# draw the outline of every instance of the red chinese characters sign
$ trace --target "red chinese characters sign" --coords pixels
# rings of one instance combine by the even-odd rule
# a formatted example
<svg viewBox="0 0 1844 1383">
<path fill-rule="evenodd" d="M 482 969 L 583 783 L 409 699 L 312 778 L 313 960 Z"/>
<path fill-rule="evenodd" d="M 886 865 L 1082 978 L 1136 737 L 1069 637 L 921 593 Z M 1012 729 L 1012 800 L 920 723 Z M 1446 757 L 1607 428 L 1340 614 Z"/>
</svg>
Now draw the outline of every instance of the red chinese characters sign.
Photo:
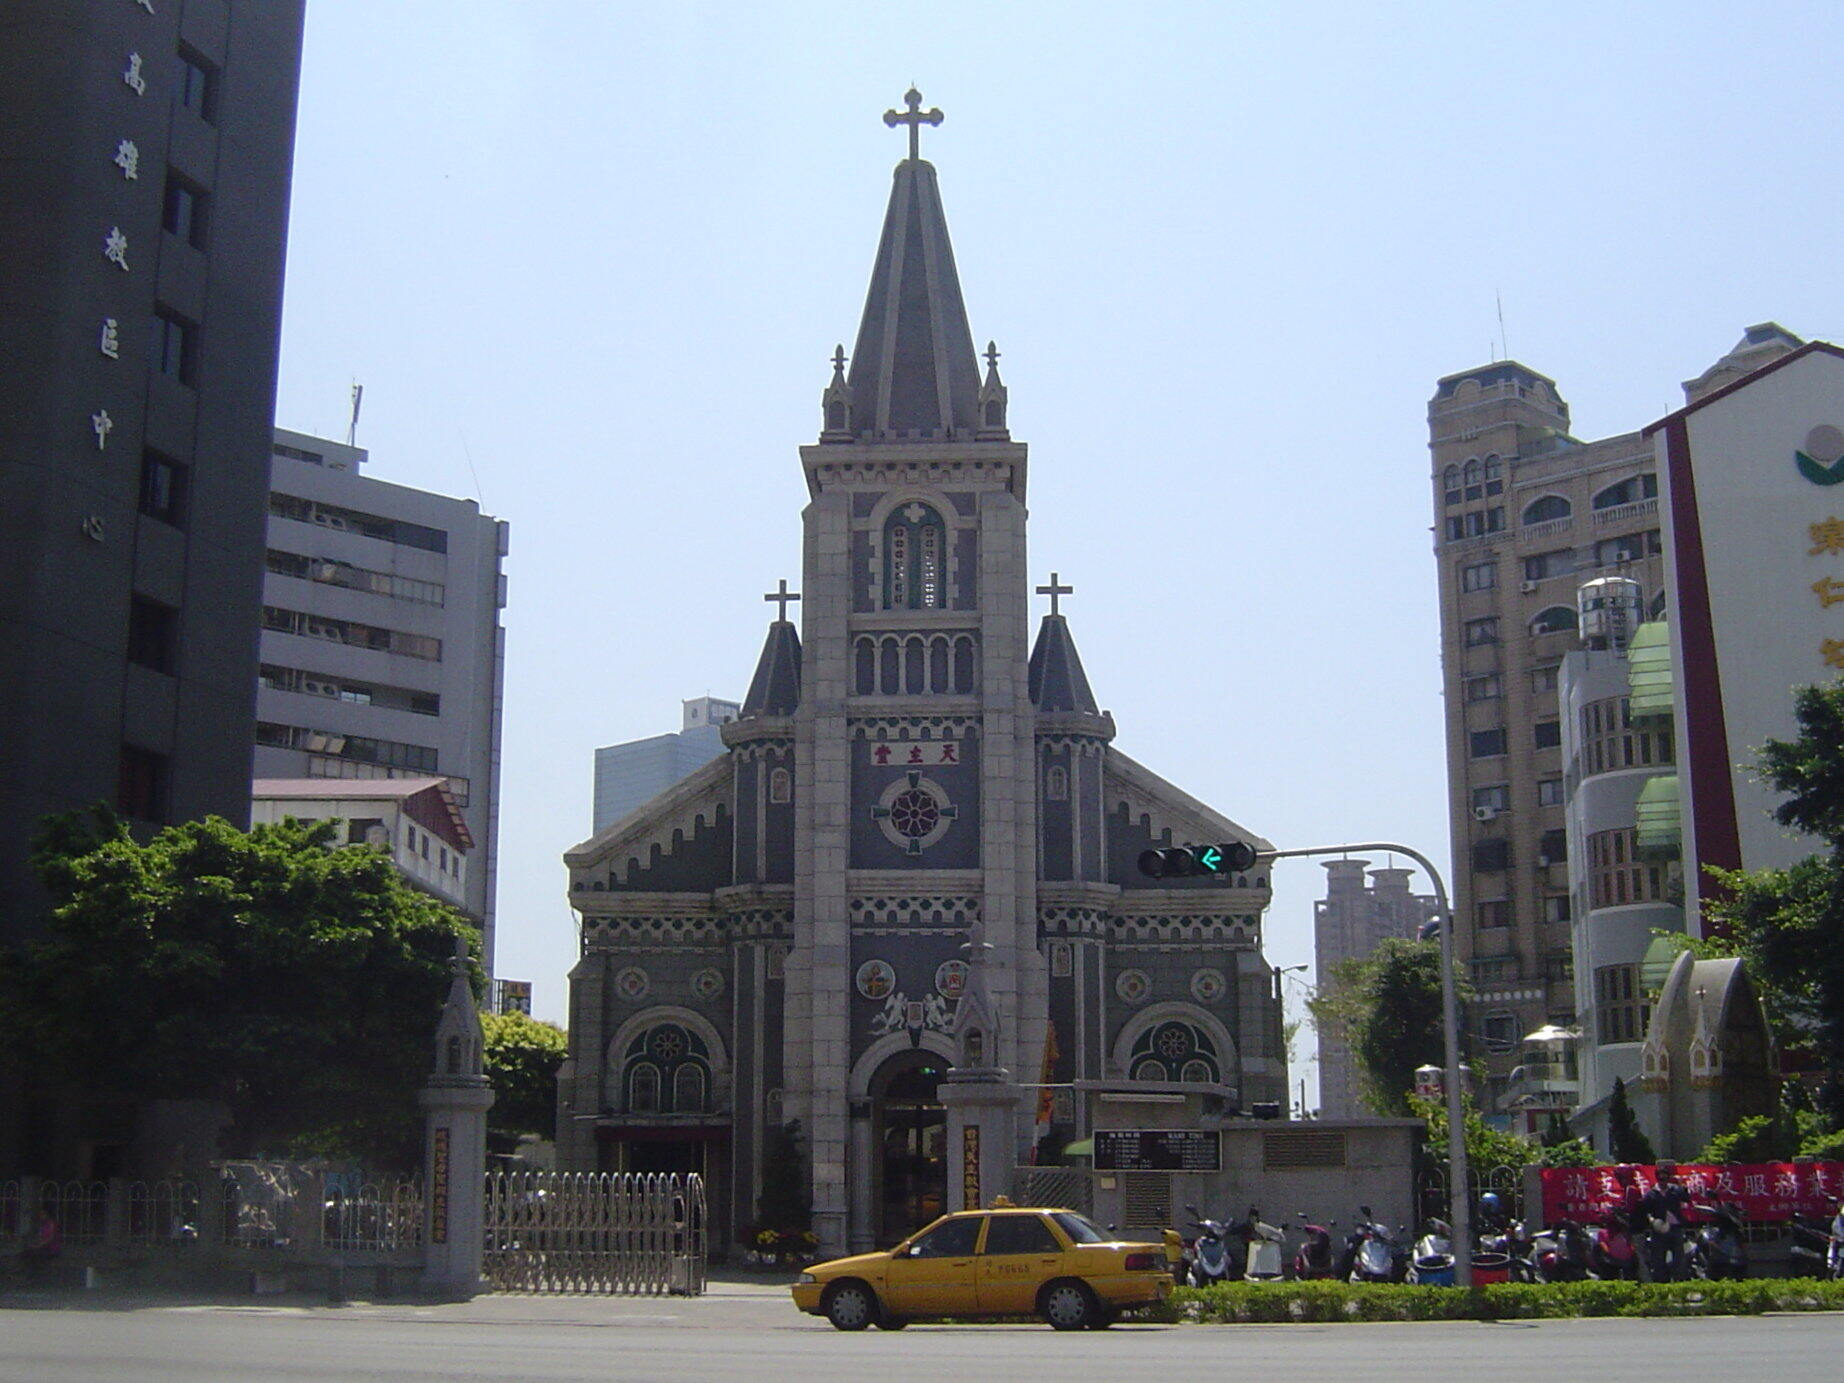
<svg viewBox="0 0 1844 1383">
<path fill-rule="evenodd" d="M 1748 1221 L 1783 1221 L 1796 1216 L 1829 1216 L 1838 1198 L 1844 1195 L 1844 1163 L 1834 1162 L 1780 1163 L 1678 1166 L 1678 1176 L 1696 1202 L 1737 1202 Z M 1594 1224 L 1626 1204 L 1628 1183 L 1641 1196 L 1657 1185 L 1656 1168 L 1648 1164 L 1625 1167 L 1631 1182 L 1623 1182 L 1616 1166 L 1545 1169 L 1540 1172 L 1544 1223 L 1553 1224 L 1562 1219 Z"/>
</svg>

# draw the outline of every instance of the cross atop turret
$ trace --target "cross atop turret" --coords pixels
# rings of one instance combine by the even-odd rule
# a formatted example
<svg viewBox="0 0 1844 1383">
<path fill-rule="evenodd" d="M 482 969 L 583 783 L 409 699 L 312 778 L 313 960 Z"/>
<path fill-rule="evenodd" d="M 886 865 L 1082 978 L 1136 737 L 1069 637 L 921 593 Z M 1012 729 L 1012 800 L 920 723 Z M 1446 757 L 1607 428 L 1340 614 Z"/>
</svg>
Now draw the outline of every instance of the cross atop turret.
<svg viewBox="0 0 1844 1383">
<path fill-rule="evenodd" d="M 939 126 L 945 118 L 940 108 L 933 108 L 925 112 L 920 109 L 921 95 L 913 85 L 905 95 L 906 112 L 900 113 L 893 109 L 886 112 L 883 118 L 886 125 L 893 128 L 900 124 L 909 126 L 909 151 L 908 156 L 911 161 L 919 161 L 919 128 L 924 124 Z"/>
</svg>

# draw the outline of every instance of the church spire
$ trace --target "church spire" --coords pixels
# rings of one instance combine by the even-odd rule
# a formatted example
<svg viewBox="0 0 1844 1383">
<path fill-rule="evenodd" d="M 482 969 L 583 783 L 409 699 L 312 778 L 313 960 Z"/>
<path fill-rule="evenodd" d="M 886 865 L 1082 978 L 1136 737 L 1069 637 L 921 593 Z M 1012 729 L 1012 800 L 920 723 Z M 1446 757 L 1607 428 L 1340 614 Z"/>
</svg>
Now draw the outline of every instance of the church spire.
<svg viewBox="0 0 1844 1383">
<path fill-rule="evenodd" d="M 1028 685 L 1030 699 L 1040 713 L 1072 712 L 1093 715 L 1101 714 L 1069 630 L 1067 620 L 1059 611 L 1060 596 L 1073 593 L 1073 588 L 1060 584 L 1058 574 L 1053 572 L 1048 586 L 1037 588 L 1037 593 L 1051 597 L 1051 611 L 1044 616 L 1028 665 Z"/>
<path fill-rule="evenodd" d="M 972 441 L 979 428 L 981 381 L 933 166 L 919 157 L 919 126 L 942 122 L 939 110 L 920 111 L 920 94 L 912 89 L 907 95 L 908 113 L 888 112 L 886 123 L 907 125 L 912 152 L 897 168 L 848 378 L 850 430 L 855 439 L 873 441 Z M 836 439 L 830 415 L 824 440 Z"/>
<path fill-rule="evenodd" d="M 800 697 L 801 647 L 795 625 L 787 617 L 787 604 L 801 600 L 800 595 L 788 591 L 784 579 L 779 582 L 777 591 L 764 596 L 764 600 L 778 605 L 777 618 L 772 622 L 755 672 L 741 708 L 741 717 L 793 715 L 798 708 Z"/>
</svg>

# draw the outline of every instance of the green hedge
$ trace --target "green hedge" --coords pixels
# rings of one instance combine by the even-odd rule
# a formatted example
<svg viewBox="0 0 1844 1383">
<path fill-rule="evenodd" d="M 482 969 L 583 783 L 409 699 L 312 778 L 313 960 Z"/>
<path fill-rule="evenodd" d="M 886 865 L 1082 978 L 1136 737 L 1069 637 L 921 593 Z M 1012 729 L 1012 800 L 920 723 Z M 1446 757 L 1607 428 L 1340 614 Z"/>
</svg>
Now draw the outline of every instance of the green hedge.
<svg viewBox="0 0 1844 1383">
<path fill-rule="evenodd" d="M 1232 1282 L 1201 1289 L 1177 1288 L 1158 1314 L 1162 1319 L 1208 1323 L 1258 1323 L 1432 1320 L 1484 1320 L 1624 1316 L 1746 1315 L 1772 1311 L 1844 1310 L 1844 1281 L 1766 1278 L 1732 1281 L 1657 1284 L 1611 1281 L 1546 1284 L 1492 1284 L 1471 1288 L 1386 1284 L 1351 1284 L 1322 1281 L 1253 1284 Z"/>
</svg>

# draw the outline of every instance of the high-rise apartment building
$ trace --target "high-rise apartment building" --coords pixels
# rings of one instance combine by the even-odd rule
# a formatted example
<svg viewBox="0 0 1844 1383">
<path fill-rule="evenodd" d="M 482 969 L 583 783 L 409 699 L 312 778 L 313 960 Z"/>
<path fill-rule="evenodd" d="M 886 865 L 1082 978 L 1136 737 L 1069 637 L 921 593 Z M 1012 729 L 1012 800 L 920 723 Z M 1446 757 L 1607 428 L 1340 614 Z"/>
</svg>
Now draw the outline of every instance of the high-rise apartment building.
<svg viewBox="0 0 1844 1383">
<path fill-rule="evenodd" d="M 738 719 L 741 703 L 706 696 L 683 702 L 681 731 L 596 749 L 594 767 L 593 831 L 599 833 L 724 752 L 720 726 Z"/>
<path fill-rule="evenodd" d="M 1503 361 L 1443 378 L 1428 408 L 1447 736 L 1457 955 L 1469 967 L 1476 996 L 1467 1025 L 1485 1051 L 1487 1103 L 1501 1105 L 1520 1038 L 1547 1023 L 1572 1024 L 1577 1017 L 1571 946 L 1571 897 L 1564 809 L 1569 790 L 1557 691 L 1563 657 L 1578 648 L 1577 588 L 1595 576 L 1620 576 L 1637 583 L 1641 617 L 1655 618 L 1669 607 L 1653 441 L 1638 431 L 1584 443 L 1569 432 L 1569 410 L 1552 380 L 1515 362 Z M 1750 329 L 1735 349 L 1685 389 L 1692 401 L 1799 347 L 1800 340 L 1771 323 Z"/>
<path fill-rule="evenodd" d="M 273 438 L 256 730 L 255 776 L 266 779 L 444 778 L 465 819 L 472 848 L 460 895 L 467 911 L 483 926 L 488 967 L 493 957 L 497 798 L 504 650 L 506 522 L 481 513 L 478 504 L 397 485 L 360 473 L 369 453 L 360 448 L 276 428 Z"/>
<path fill-rule="evenodd" d="M 0 397 L 0 678 L 0 944 L 31 930 L 43 901 L 25 859 L 37 822 L 53 812 L 107 801 L 138 822 L 157 825 L 215 814 L 247 821 L 262 539 L 303 14 L 302 1 L 132 4 L 123 0 L 12 0 L 0 13 L 0 358 L 7 362 Z"/>
<path fill-rule="evenodd" d="M 1369 868 L 1363 859 L 1324 860 L 1327 877 L 1326 897 L 1314 904 L 1315 973 L 1324 985 L 1340 961 L 1369 956 L 1388 937 L 1412 939 L 1439 914 L 1434 896 L 1414 894 L 1409 887 L 1414 870 L 1403 868 Z M 1367 1117 L 1372 1113 L 1363 1099 L 1363 1082 L 1347 1045 L 1339 1032 L 1321 1030 L 1318 1034 L 1320 1117 L 1331 1119 Z"/>
</svg>

